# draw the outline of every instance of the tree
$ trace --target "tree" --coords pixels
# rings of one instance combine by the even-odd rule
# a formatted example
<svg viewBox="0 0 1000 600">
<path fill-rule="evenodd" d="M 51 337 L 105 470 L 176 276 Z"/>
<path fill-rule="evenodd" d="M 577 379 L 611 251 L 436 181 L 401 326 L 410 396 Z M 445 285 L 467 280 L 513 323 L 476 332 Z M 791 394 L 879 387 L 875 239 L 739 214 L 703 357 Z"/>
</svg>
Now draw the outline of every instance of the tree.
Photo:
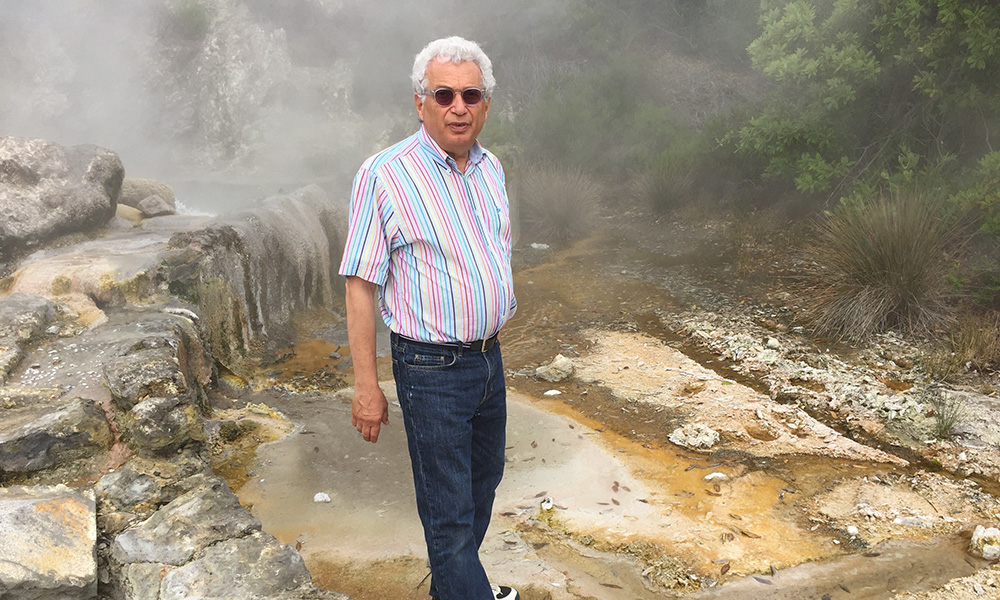
<svg viewBox="0 0 1000 600">
<path fill-rule="evenodd" d="M 764 108 L 728 136 L 738 152 L 759 155 L 767 160 L 763 176 L 787 179 L 800 191 L 846 195 L 858 181 L 873 186 L 907 172 L 932 170 L 957 159 L 957 166 L 971 165 L 991 149 L 990 131 L 1000 125 L 1000 35 L 1000 10 L 985 0 L 762 0 L 760 22 L 763 33 L 748 48 L 753 67 L 773 82 L 773 96 Z"/>
</svg>

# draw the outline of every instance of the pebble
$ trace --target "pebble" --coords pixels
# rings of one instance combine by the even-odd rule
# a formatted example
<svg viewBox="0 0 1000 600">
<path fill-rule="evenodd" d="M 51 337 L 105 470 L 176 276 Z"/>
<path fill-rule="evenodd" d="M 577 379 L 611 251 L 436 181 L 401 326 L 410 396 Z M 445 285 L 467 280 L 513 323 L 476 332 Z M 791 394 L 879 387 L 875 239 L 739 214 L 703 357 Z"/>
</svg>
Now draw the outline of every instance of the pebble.
<svg viewBox="0 0 1000 600">
<path fill-rule="evenodd" d="M 562 392 L 560 390 L 556 390 L 552 389 L 554 390 L 549 390 L 543 393 L 544 396 L 554 396 L 561 395 Z"/>
<path fill-rule="evenodd" d="M 850 535 L 858 535 L 859 531 L 858 527 L 854 526 L 855 525 L 851 525 L 847 527 L 847 533 Z"/>
<path fill-rule="evenodd" d="M 328 503 L 333 502 L 331 498 L 328 494 L 323 492 L 320 492 L 314 495 L 313 502 L 318 503 Z"/>
<path fill-rule="evenodd" d="M 714 472 L 705 476 L 703 480 L 708 481 L 718 480 L 723 481 L 728 480 L 728 476 L 723 473 L 719 472 Z"/>
</svg>

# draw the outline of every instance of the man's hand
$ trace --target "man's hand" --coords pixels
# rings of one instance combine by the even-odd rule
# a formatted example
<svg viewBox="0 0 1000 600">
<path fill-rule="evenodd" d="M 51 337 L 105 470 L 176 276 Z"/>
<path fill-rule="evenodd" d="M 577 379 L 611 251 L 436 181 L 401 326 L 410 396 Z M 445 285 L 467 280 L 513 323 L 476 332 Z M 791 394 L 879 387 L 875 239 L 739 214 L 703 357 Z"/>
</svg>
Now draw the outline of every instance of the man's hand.
<svg viewBox="0 0 1000 600">
<path fill-rule="evenodd" d="M 381 424 L 388 424 L 388 402 L 380 387 L 376 386 L 372 389 L 356 387 L 352 405 L 352 424 L 361 435 L 365 441 L 376 443 L 378 440 Z"/>
</svg>

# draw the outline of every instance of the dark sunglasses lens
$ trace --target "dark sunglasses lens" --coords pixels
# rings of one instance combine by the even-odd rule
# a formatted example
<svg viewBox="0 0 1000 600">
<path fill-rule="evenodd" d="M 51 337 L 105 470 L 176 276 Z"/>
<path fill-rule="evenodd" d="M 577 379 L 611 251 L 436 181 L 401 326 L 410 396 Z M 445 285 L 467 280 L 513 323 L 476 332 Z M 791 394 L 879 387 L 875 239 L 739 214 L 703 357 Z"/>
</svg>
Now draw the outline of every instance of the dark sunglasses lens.
<svg viewBox="0 0 1000 600">
<path fill-rule="evenodd" d="M 434 91 L 434 96 L 435 102 L 441 106 L 449 106 L 454 102 L 455 93 L 452 89 L 442 88 Z"/>
<path fill-rule="evenodd" d="M 462 98 L 464 103 L 470 106 L 478 104 L 483 99 L 483 94 L 481 90 L 476 88 L 469 88 L 462 91 Z"/>
</svg>

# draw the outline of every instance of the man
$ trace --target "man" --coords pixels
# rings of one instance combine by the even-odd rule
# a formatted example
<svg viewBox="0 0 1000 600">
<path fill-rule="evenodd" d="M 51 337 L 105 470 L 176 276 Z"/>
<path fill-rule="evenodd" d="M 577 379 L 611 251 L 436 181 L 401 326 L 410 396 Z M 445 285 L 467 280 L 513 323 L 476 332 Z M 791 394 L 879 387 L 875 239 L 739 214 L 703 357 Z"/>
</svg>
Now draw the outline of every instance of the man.
<svg viewBox="0 0 1000 600">
<path fill-rule="evenodd" d="M 415 134 L 366 160 L 356 176 L 352 193 L 349 230 L 340 272 L 345 277 L 348 332 L 356 376 L 351 422 L 366 441 L 377 442 L 381 426 L 388 423 L 387 400 L 377 384 L 374 297 L 377 292 L 380 314 L 391 331 L 393 371 L 411 459 L 418 508 L 431 566 L 431 596 L 439 600 L 517 600 L 515 589 L 490 584 L 477 554 L 490 520 L 495 492 L 503 474 L 506 418 L 504 373 L 497 334 L 516 309 L 510 264 L 511 239 L 508 202 L 501 163 L 476 141 L 488 115 L 494 79 L 490 60 L 475 43 L 455 36 L 430 42 L 416 57 L 412 76 L 415 107 L 422 126 Z"/>
</svg>

